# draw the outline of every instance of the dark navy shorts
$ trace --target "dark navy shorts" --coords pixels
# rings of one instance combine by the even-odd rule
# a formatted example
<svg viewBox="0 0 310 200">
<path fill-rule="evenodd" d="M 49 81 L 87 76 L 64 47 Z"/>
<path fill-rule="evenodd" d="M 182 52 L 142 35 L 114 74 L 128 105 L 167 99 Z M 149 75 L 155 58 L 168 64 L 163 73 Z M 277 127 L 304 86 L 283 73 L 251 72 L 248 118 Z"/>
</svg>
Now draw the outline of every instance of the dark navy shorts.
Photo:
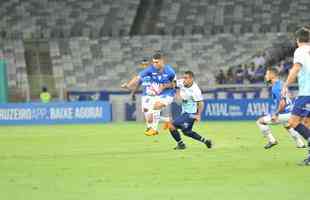
<svg viewBox="0 0 310 200">
<path fill-rule="evenodd" d="M 173 125 L 177 128 L 183 130 L 192 130 L 194 122 L 195 122 L 195 120 L 193 116 L 195 114 L 193 114 L 184 113 L 179 116 L 173 121 Z"/>
<path fill-rule="evenodd" d="M 292 111 L 292 115 L 294 115 L 302 117 L 310 117 L 310 96 L 299 96 L 295 101 L 295 103 Z"/>
</svg>

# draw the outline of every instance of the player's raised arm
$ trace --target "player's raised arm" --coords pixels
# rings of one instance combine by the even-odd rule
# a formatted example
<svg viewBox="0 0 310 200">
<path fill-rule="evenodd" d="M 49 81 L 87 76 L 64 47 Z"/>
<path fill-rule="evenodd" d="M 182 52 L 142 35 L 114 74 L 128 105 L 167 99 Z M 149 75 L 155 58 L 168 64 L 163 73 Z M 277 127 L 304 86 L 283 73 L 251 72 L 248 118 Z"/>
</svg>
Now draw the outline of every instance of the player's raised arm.
<svg viewBox="0 0 310 200">
<path fill-rule="evenodd" d="M 137 86 L 139 82 L 143 77 L 148 76 L 151 72 L 151 71 L 150 67 L 148 67 L 146 68 L 139 73 L 139 74 L 132 78 L 129 82 L 125 83 L 124 82 L 121 86 L 122 88 L 126 88 L 132 90 L 134 90 Z"/>
<path fill-rule="evenodd" d="M 131 90 L 134 90 L 138 85 L 140 78 L 140 76 L 138 75 L 134 77 L 129 81 L 127 82 L 122 84 L 121 87 L 124 88 Z"/>
</svg>

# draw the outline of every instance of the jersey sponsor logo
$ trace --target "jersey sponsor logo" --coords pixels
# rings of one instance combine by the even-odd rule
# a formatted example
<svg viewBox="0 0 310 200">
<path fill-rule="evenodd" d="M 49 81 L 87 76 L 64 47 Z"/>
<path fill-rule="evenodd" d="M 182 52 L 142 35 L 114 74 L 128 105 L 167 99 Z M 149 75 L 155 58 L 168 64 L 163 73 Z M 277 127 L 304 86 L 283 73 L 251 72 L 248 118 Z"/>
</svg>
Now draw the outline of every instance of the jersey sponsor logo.
<svg viewBox="0 0 310 200">
<path fill-rule="evenodd" d="M 309 111 L 310 111 L 310 104 L 306 104 L 304 108 L 304 110 Z"/>
<path fill-rule="evenodd" d="M 183 125 L 185 129 L 189 127 L 189 125 L 186 121 L 184 124 L 183 122 Z"/>
</svg>

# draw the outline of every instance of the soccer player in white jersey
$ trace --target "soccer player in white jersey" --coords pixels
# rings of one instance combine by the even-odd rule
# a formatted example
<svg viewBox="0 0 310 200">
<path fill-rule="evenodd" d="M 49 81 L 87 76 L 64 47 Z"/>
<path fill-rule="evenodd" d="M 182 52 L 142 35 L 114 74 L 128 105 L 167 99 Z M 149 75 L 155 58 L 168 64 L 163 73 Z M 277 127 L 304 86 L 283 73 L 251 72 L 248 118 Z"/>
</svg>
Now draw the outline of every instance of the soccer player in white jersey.
<svg viewBox="0 0 310 200">
<path fill-rule="evenodd" d="M 268 142 L 263 148 L 268 149 L 279 143 L 278 142 L 273 135 L 269 125 L 273 125 L 282 124 L 287 130 L 290 136 L 292 137 L 296 144 L 297 148 L 305 148 L 305 145 L 299 133 L 292 128 L 287 127 L 288 120 L 291 115 L 291 111 L 293 106 L 293 101 L 288 97 L 284 97 L 286 98 L 281 97 L 281 92 L 283 83 L 278 77 L 279 73 L 277 69 L 273 68 L 269 68 L 266 72 L 265 77 L 266 82 L 272 86 L 271 90 L 272 94 L 272 105 L 273 109 L 270 114 L 262 117 L 257 120 L 257 124 L 263 135 L 267 138 Z"/>
<path fill-rule="evenodd" d="M 293 128 L 297 131 L 308 141 L 308 145 L 309 149 L 308 156 L 301 164 L 305 165 L 310 166 L 310 130 L 304 123 L 303 125 L 303 120 L 309 120 L 310 114 L 310 27 L 306 26 L 296 31 L 296 39 L 298 47 L 294 53 L 294 63 L 292 68 L 284 85 L 282 92 L 283 96 L 287 95 L 289 85 L 295 82 L 295 81 L 298 76 L 298 84 L 299 90 L 298 97 L 296 100 L 293 108 L 291 117 L 289 119 L 289 127 Z"/>
<path fill-rule="evenodd" d="M 152 99 L 151 105 L 146 113 L 147 123 L 151 124 L 151 126 L 145 133 L 145 135 L 150 136 L 158 134 L 158 125 L 160 120 L 166 121 L 169 119 L 166 117 L 160 117 L 161 110 L 162 110 L 172 103 L 175 95 L 175 90 L 173 87 L 173 83 L 176 75 L 174 69 L 169 65 L 164 63 L 164 55 L 160 52 L 158 52 L 153 55 L 152 60 L 152 64 L 150 65 L 127 83 L 123 84 L 122 87 L 128 88 L 132 88 L 139 83 L 139 81 L 146 77 L 151 77 L 152 85 L 151 83 L 150 89 L 156 93 L 156 98 Z"/>
<path fill-rule="evenodd" d="M 169 130 L 172 136 L 177 143 L 177 146 L 173 149 L 178 150 L 182 150 L 186 148 L 186 146 L 182 139 L 180 134 L 178 131 L 180 128 L 183 134 L 196 140 L 204 144 L 209 148 L 213 147 L 212 146 L 211 140 L 208 140 L 192 130 L 195 121 L 199 122 L 201 118 L 201 114 L 204 108 L 203 97 L 200 89 L 193 79 L 194 75 L 192 71 L 186 71 L 183 76 L 183 80 L 178 80 L 176 86 L 179 91 L 179 95 L 182 101 L 182 114 L 172 121 L 169 126 Z"/>
</svg>

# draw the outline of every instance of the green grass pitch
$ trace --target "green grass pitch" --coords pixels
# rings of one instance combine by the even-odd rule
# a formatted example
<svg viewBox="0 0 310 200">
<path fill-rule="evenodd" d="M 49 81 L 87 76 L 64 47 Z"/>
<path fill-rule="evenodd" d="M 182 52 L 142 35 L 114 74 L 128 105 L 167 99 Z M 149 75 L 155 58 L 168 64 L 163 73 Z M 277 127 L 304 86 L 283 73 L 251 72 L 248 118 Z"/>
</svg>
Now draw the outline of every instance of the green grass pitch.
<svg viewBox="0 0 310 200">
<path fill-rule="evenodd" d="M 99 125 L 36 126 L 10 127 L 0 127 L 0 200 L 6 200 L 128 200 L 191 200 L 195 199 L 218 200 L 266 200 L 273 199 L 290 200 L 309 200 L 310 173 L 310 167 L 301 167 L 296 164 L 306 157 L 306 150 L 297 149 L 282 127 L 273 127 L 274 135 L 279 139 L 279 145 L 267 151 L 262 148 L 265 142 L 254 122 L 208 122 L 197 125 L 195 130 L 212 139 L 215 144 L 214 149 L 207 149 L 201 144 L 183 136 L 188 148 L 184 151 L 175 151 L 171 149 L 176 145 L 168 133 L 162 132 L 159 136 L 153 137 L 143 136 L 144 125 L 137 123 L 115 123 Z"/>
</svg>

